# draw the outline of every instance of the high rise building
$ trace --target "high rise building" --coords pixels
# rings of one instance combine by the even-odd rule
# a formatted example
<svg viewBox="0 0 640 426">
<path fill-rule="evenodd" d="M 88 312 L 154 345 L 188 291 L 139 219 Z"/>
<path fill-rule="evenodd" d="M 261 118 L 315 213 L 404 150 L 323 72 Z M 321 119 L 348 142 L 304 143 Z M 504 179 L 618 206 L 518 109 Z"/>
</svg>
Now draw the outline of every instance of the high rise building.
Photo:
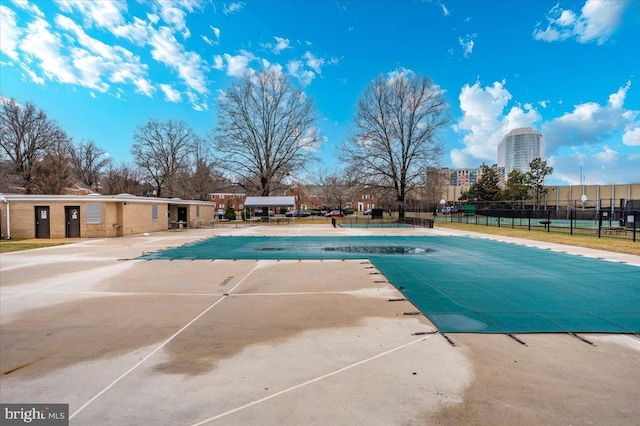
<svg viewBox="0 0 640 426">
<path fill-rule="evenodd" d="M 456 169 L 446 168 L 442 169 L 446 180 L 446 184 L 450 186 L 470 186 L 482 179 L 484 169 L 482 166 L 477 168 L 460 168 Z M 489 167 L 495 170 L 498 176 L 501 186 L 505 181 L 505 172 L 504 167 L 499 167 L 495 164 Z"/>
<path fill-rule="evenodd" d="M 500 142 L 498 146 L 498 166 L 504 167 L 506 177 L 512 170 L 517 169 L 523 172 L 528 172 L 530 162 L 536 158 L 543 158 L 544 152 L 544 144 L 542 134 L 538 131 L 531 128 L 519 128 L 510 131 Z"/>
</svg>

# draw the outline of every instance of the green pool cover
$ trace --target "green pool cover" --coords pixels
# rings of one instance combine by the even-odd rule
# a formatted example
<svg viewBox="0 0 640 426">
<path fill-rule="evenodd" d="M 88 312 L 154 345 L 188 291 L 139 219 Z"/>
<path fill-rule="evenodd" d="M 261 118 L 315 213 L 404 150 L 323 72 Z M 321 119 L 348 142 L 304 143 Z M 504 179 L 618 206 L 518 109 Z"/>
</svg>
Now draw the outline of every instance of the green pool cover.
<svg viewBox="0 0 640 426">
<path fill-rule="evenodd" d="M 640 267 L 488 240 L 465 237 L 383 236 L 332 237 L 230 237 L 217 237 L 143 256 L 146 259 L 369 259 L 379 271 L 443 332 L 488 333 L 597 332 L 610 333 L 640 333 Z"/>
</svg>

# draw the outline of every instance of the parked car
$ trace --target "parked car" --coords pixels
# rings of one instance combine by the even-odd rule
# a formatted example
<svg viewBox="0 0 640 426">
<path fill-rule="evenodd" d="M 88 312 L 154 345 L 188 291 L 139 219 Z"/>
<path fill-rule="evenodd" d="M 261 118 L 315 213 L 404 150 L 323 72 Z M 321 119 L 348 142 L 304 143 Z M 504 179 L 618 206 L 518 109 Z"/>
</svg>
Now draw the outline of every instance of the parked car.
<svg viewBox="0 0 640 426">
<path fill-rule="evenodd" d="M 366 215 L 371 215 L 372 213 L 372 209 L 368 209 L 366 210 L 365 210 L 363 214 Z"/>
<path fill-rule="evenodd" d="M 263 216 L 263 210 L 261 209 L 254 209 L 253 212 L 253 216 L 255 217 L 259 217 Z M 269 217 L 274 217 L 274 212 L 271 210 L 269 210 L 268 213 Z"/>
<path fill-rule="evenodd" d="M 285 213 L 285 217 L 310 217 L 311 215 L 310 213 L 305 211 L 299 210 L 294 210 L 286 212 Z"/>
<path fill-rule="evenodd" d="M 339 210 L 333 210 L 325 214 L 325 217 L 342 217 L 345 215 Z"/>
</svg>

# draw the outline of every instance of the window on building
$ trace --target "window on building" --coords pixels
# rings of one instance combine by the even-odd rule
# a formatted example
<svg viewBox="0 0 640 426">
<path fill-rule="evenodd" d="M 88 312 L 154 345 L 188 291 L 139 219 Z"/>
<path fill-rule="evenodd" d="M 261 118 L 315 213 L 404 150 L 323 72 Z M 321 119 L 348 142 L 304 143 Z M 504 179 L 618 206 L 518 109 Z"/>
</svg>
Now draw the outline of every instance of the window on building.
<svg viewBox="0 0 640 426">
<path fill-rule="evenodd" d="M 200 216 L 200 207 L 198 204 L 196 207 L 196 217 L 199 218 Z"/>
<path fill-rule="evenodd" d="M 85 216 L 87 224 L 98 224 L 102 223 L 102 203 L 92 203 L 86 203 L 86 214 Z"/>
<path fill-rule="evenodd" d="M 158 220 L 158 206 L 157 204 L 153 204 L 152 207 L 152 220 Z"/>
</svg>

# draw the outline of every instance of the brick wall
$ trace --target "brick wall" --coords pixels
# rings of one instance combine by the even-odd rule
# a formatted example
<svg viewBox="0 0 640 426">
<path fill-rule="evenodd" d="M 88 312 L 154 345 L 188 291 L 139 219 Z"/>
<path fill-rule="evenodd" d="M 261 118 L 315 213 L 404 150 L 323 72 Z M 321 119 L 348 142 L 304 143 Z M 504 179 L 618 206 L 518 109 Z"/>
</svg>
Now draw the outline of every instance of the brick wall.
<svg viewBox="0 0 640 426">
<path fill-rule="evenodd" d="M 101 201 L 101 215 L 99 223 L 87 223 L 87 203 L 97 203 L 96 199 L 84 202 L 72 201 L 10 201 L 11 238 L 35 238 L 36 234 L 35 213 L 35 206 L 49 206 L 50 239 L 66 238 L 66 226 L 65 207 L 79 207 L 80 237 L 85 238 L 101 238 L 116 237 L 151 232 L 164 231 L 168 229 L 168 203 L 164 202 L 152 203 L 146 203 L 114 201 Z M 200 217 L 197 216 L 197 205 L 187 205 L 189 220 L 197 220 L 208 221 L 214 217 L 215 207 L 206 205 L 200 205 Z M 1 225 L 0 231 L 6 238 L 7 234 L 6 211 L 6 204 L 0 205 Z M 153 204 L 157 205 L 157 219 L 153 219 Z M 172 205 L 174 212 L 176 208 Z"/>
</svg>

